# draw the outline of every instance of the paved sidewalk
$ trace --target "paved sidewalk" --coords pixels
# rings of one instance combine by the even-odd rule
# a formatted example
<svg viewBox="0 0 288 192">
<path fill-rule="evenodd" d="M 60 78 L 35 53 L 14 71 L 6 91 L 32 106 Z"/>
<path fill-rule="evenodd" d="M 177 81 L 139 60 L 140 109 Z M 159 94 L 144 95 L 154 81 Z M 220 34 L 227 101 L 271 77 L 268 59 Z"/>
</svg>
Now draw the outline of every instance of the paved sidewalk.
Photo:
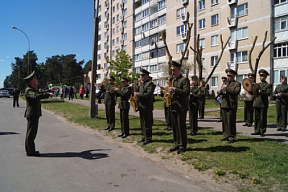
<svg viewBox="0 0 288 192">
<path fill-rule="evenodd" d="M 239 134 L 256 138 L 257 139 L 261 139 L 272 140 L 285 143 L 288 144 L 288 131 L 286 132 L 280 132 L 275 129 L 277 129 L 276 124 L 268 124 L 267 129 L 265 136 L 266 137 L 261 137 L 257 135 L 256 136 L 252 136 L 251 133 L 254 132 L 254 127 L 247 127 L 243 126 L 244 122 L 241 120 L 237 120 L 237 134 Z M 204 127 L 213 129 L 218 131 L 222 131 L 222 123 L 218 122 L 219 118 L 210 116 L 205 116 L 205 118 L 203 119 L 199 119 L 198 124 L 199 127 Z M 155 120 L 160 120 L 165 121 L 164 114 L 164 110 L 154 110 L 153 112 L 153 116 Z M 78 99 L 71 100 L 65 99 L 66 102 L 75 103 L 90 107 L 90 101 Z M 139 116 L 139 113 L 134 111 L 131 106 L 129 113 L 129 115 Z M 211 108 L 204 111 L 208 112 L 215 111 L 219 111 L 219 108 Z M 98 109 L 104 110 L 105 108 L 104 104 L 98 104 Z M 119 113 L 118 105 L 116 105 L 115 111 Z M 187 113 L 187 124 L 189 119 L 189 118 Z"/>
</svg>

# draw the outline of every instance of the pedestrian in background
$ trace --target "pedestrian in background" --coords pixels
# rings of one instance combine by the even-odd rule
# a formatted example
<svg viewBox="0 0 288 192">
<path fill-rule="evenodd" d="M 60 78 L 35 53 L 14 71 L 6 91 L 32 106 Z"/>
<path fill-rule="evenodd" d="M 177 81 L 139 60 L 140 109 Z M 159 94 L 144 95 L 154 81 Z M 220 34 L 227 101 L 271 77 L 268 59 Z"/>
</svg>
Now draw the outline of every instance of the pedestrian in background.
<svg viewBox="0 0 288 192">
<path fill-rule="evenodd" d="M 12 92 L 13 98 L 13 107 L 14 109 L 16 104 L 18 108 L 19 106 L 19 98 L 20 92 L 18 88 L 16 87 L 18 86 L 14 86 L 14 88 Z"/>
<path fill-rule="evenodd" d="M 84 90 L 83 86 L 81 86 L 79 90 L 79 94 L 82 101 L 83 100 Z"/>
<path fill-rule="evenodd" d="M 39 151 L 35 151 L 35 145 L 34 141 L 36 137 L 38 129 L 39 119 L 41 115 L 42 117 L 41 108 L 41 104 L 40 100 L 43 99 L 51 97 L 49 96 L 54 96 L 54 94 L 53 93 L 39 92 L 37 89 L 38 84 L 38 80 L 36 76 L 35 77 L 35 72 L 32 72 L 31 74 L 24 78 L 24 80 L 26 80 L 28 86 L 25 90 L 26 106 L 26 108 L 24 116 L 27 120 L 27 131 L 26 135 L 25 144 L 26 155 L 29 156 L 38 156 L 40 155 Z"/>
</svg>

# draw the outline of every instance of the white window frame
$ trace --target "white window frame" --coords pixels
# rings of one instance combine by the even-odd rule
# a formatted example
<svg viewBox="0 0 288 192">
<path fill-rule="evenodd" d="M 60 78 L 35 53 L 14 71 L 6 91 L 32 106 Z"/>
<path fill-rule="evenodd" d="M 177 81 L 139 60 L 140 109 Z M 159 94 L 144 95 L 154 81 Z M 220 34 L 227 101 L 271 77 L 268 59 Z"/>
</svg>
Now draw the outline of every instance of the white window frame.
<svg viewBox="0 0 288 192">
<path fill-rule="evenodd" d="M 205 29 L 206 25 L 205 24 L 205 17 L 204 19 L 200 19 L 199 22 L 199 28 L 200 30 Z"/>
<path fill-rule="evenodd" d="M 198 1 L 198 5 L 199 11 L 206 9 L 205 8 L 205 0 L 200 0 Z"/>
<path fill-rule="evenodd" d="M 216 64 L 218 60 L 218 55 L 214 56 L 211 56 L 211 67 L 214 67 Z"/>
<path fill-rule="evenodd" d="M 219 4 L 219 0 L 211 0 L 211 6 L 213 6 Z"/>
<path fill-rule="evenodd" d="M 178 26 L 176 29 L 176 33 L 178 37 L 180 35 L 187 32 L 187 24 L 182 24 L 184 25 Z"/>
<path fill-rule="evenodd" d="M 182 8 L 176 10 L 176 18 L 179 18 L 183 16 L 181 15 L 187 15 L 187 8 L 186 7 L 182 7 Z"/>
<path fill-rule="evenodd" d="M 282 17 L 276 18 L 275 21 L 275 30 L 276 32 L 288 30 L 288 16 L 284 16 Z"/>
<path fill-rule="evenodd" d="M 239 63 L 247 63 L 248 61 L 248 51 L 239 51 L 241 52 L 237 52 L 236 55 L 236 61 L 237 65 Z"/>
<path fill-rule="evenodd" d="M 202 45 L 202 48 L 205 48 L 205 38 L 201 38 L 203 39 L 199 39 L 199 49 Z"/>
<path fill-rule="evenodd" d="M 219 42 L 218 38 L 219 40 L 219 35 L 214 35 L 212 36 L 211 37 L 211 46 L 213 47 L 214 46 L 218 46 L 219 45 L 218 41 Z"/>
<path fill-rule="evenodd" d="M 186 43 L 179 43 L 181 44 L 177 44 L 176 47 L 176 52 L 177 54 L 182 52 L 182 50 L 183 52 L 186 45 Z"/>
<path fill-rule="evenodd" d="M 216 77 L 211 77 L 211 83 L 210 81 L 211 87 L 218 87 L 218 76 L 214 76 Z"/>
<path fill-rule="evenodd" d="M 216 15 L 212 15 L 211 18 L 211 26 L 215 26 L 219 24 L 219 14 L 214 14 Z"/>
</svg>

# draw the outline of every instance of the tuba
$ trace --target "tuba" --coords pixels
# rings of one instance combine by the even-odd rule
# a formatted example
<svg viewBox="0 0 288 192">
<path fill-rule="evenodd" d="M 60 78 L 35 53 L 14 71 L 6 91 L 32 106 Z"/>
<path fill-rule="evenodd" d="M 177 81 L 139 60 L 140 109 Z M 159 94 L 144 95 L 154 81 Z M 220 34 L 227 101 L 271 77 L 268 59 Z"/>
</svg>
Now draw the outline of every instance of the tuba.
<svg viewBox="0 0 288 192">
<path fill-rule="evenodd" d="M 134 110 L 134 112 L 137 112 L 138 110 L 138 100 L 136 96 L 132 97 L 132 95 L 129 99 L 129 101 L 131 104 Z M 133 87 L 134 85 L 133 89 L 134 87 L 133 91 L 135 94 L 136 90 L 136 82 L 138 81 L 135 81 Z"/>
<path fill-rule="evenodd" d="M 171 105 L 171 93 L 169 90 L 164 96 L 165 106 L 168 107 Z M 168 82 L 168 87 L 171 87 L 172 83 L 170 79 Z"/>
</svg>

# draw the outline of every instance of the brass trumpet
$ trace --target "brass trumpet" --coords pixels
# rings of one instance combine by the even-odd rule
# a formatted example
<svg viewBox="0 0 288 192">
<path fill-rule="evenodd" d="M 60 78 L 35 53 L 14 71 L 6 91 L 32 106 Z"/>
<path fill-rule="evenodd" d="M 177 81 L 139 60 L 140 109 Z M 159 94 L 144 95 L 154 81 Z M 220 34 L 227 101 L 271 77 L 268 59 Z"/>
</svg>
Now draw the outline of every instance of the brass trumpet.
<svg viewBox="0 0 288 192">
<path fill-rule="evenodd" d="M 138 110 L 138 101 L 137 96 L 132 97 L 132 95 L 129 99 L 129 101 L 131 104 L 134 110 L 134 112 L 137 112 Z M 137 81 L 136 81 L 132 84 L 134 84 L 133 87 L 134 85 L 133 90 L 135 94 L 136 91 L 136 85 Z"/>
<path fill-rule="evenodd" d="M 171 105 L 171 92 L 168 90 L 169 91 L 165 94 L 164 95 L 165 106 L 168 107 Z M 171 87 L 172 83 L 170 79 L 168 82 L 168 88 Z"/>
</svg>

